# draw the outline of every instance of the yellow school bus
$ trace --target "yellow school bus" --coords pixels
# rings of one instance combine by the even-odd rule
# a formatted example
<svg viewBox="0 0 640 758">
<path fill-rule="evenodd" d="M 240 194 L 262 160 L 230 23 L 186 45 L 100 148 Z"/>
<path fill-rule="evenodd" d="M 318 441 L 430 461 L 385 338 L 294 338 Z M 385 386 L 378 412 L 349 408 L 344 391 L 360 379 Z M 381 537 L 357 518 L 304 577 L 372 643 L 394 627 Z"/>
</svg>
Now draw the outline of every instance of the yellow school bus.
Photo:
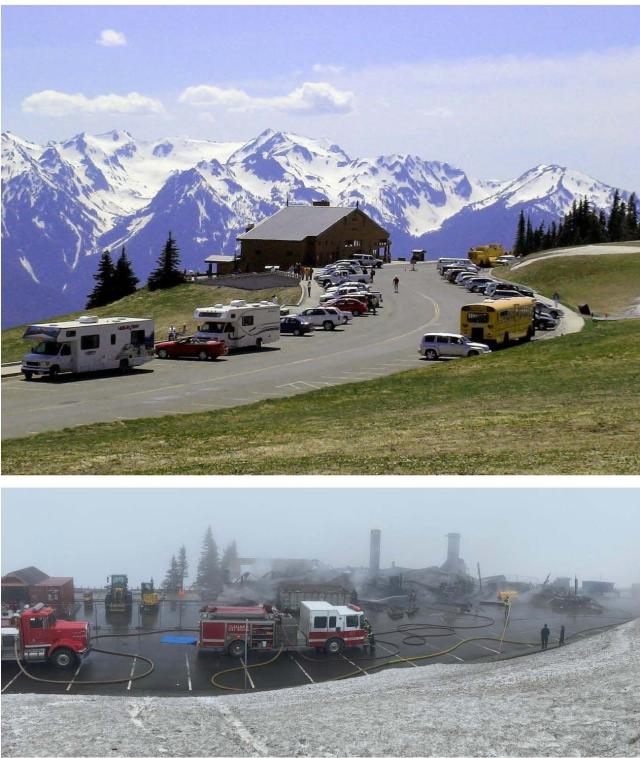
<svg viewBox="0 0 640 758">
<path fill-rule="evenodd" d="M 488 299 L 482 302 L 465 305 L 461 310 L 461 333 L 473 341 L 482 342 L 491 346 L 506 345 L 515 341 L 529 341 L 534 334 L 534 298 L 524 297 L 514 297 L 494 300 Z"/>
</svg>

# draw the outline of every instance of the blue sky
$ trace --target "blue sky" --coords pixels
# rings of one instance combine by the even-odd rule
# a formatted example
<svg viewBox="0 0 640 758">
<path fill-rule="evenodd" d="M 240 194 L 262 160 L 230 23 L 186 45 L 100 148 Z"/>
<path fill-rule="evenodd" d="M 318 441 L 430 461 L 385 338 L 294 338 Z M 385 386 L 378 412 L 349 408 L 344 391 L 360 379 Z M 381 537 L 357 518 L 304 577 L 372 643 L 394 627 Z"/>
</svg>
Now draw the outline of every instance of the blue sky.
<svg viewBox="0 0 640 758">
<path fill-rule="evenodd" d="M 457 530 L 462 534 L 461 554 L 472 572 L 479 560 L 484 575 L 503 573 L 543 579 L 548 574 L 615 581 L 624 587 L 640 580 L 640 509 L 637 489 L 348 489 L 294 488 L 226 489 L 218 487 L 207 489 L 4 489 L 2 509 L 2 573 L 33 564 L 52 575 L 74 576 L 77 584 L 102 583 L 108 574 L 126 571 L 135 585 L 146 576 L 163 577 L 172 554 L 184 543 L 193 568 L 197 562 L 202 537 L 209 523 L 220 548 L 236 538 L 241 555 L 265 559 L 276 557 L 315 558 L 332 565 L 368 565 L 369 529 L 382 529 L 381 565 L 397 564 L 417 568 L 442 563 L 446 556 L 446 533 Z"/>
<path fill-rule="evenodd" d="M 275 7 L 163 6 L 5 6 L 2 10 L 2 127 L 34 141 L 65 138 L 79 132 L 122 128 L 145 140 L 178 134 L 227 141 L 245 141 L 269 126 L 336 142 L 354 156 L 405 151 L 453 163 L 482 178 L 512 177 L 539 163 L 557 163 L 586 171 L 599 179 L 631 190 L 640 187 L 638 161 L 628 160 L 637 150 L 640 110 L 637 82 L 640 76 L 639 7 L 514 6 L 472 7 L 286 6 Z"/>
</svg>

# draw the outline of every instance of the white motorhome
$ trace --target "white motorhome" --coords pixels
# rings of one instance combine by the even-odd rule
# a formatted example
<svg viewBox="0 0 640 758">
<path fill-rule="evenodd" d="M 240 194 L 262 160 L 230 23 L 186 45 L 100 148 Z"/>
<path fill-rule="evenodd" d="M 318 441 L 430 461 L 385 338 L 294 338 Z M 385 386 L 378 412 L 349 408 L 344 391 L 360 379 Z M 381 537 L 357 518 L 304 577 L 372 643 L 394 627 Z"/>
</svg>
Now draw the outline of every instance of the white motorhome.
<svg viewBox="0 0 640 758">
<path fill-rule="evenodd" d="M 78 373 L 114 369 L 126 370 L 143 364 L 153 359 L 154 341 L 154 321 L 150 319 L 138 319 L 127 317 L 100 318 L 96 316 L 81 316 L 76 320 L 29 326 L 22 338 L 36 343 L 30 352 L 23 357 L 21 370 L 26 380 L 30 380 L 34 375 L 47 375 L 53 378 L 64 372 Z"/>
<path fill-rule="evenodd" d="M 196 308 L 194 318 L 199 324 L 196 336 L 218 339 L 226 343 L 229 349 L 252 347 L 259 349 L 264 345 L 277 341 L 280 337 L 280 305 L 266 301 L 256 303 L 248 303 L 243 300 L 234 300 L 228 305 L 219 304 Z"/>
</svg>

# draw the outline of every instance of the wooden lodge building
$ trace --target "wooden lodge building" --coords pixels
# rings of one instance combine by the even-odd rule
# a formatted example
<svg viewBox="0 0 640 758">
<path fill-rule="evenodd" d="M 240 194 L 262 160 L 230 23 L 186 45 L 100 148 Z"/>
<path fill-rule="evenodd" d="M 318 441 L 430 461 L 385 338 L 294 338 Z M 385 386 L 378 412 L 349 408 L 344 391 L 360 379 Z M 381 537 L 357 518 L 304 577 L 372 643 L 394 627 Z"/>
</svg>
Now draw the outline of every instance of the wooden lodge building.
<svg viewBox="0 0 640 758">
<path fill-rule="evenodd" d="M 293 205 L 283 208 L 272 216 L 249 228 L 237 238 L 241 246 L 241 266 L 243 271 L 262 271 L 267 266 L 278 266 L 283 270 L 287 270 L 296 263 L 313 267 L 321 267 L 339 259 L 348 258 L 357 253 L 371 254 L 382 258 L 386 261 L 390 260 L 390 234 L 358 207 L 331 207 L 327 201 L 316 201 L 311 205 Z"/>
</svg>

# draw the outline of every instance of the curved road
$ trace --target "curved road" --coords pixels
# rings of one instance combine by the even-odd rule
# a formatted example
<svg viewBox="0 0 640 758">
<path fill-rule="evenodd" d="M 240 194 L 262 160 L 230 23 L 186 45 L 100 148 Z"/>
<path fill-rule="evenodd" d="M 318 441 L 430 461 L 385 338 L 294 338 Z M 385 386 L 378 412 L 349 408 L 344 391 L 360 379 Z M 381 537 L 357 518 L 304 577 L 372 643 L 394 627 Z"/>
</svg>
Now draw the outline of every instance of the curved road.
<svg viewBox="0 0 640 758">
<path fill-rule="evenodd" d="M 63 375 L 56 383 L 38 380 L 28 383 L 18 376 L 2 380 L 2 438 L 11 438 L 98 422 L 207 411 L 255 402 L 261 399 L 282 397 L 348 382 L 374 378 L 425 364 L 417 352 L 420 337 L 426 330 L 459 332 L 459 311 L 464 303 L 482 299 L 481 295 L 469 295 L 465 289 L 443 282 L 433 263 L 418 264 L 415 271 L 402 263 L 387 265 L 376 274 L 375 285 L 384 293 L 384 303 L 378 314 L 354 318 L 350 324 L 330 332 L 319 331 L 304 337 L 282 336 L 279 342 L 261 352 L 234 353 L 216 362 L 155 360 L 125 376 L 111 374 Z M 393 294 L 392 278 L 397 274 L 400 280 L 399 294 Z M 314 284 L 311 300 L 303 306 L 316 303 L 320 289 Z"/>
</svg>

